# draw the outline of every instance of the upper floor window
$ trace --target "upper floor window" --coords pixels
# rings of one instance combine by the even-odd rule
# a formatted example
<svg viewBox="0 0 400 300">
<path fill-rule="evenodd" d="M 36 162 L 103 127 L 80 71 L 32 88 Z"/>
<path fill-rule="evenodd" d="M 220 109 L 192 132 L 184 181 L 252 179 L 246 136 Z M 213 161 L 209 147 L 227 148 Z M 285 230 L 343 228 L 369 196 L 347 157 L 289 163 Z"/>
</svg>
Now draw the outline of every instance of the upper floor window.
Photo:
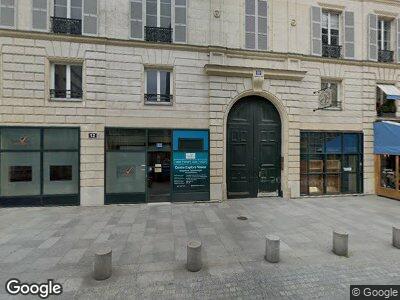
<svg viewBox="0 0 400 300">
<path fill-rule="evenodd" d="M 51 64 L 51 87 L 50 94 L 51 98 L 62 99 L 82 99 L 82 85 L 82 65 L 75 65 L 55 64 Z"/>
<path fill-rule="evenodd" d="M 32 29 L 39 30 L 47 30 L 48 19 L 47 12 L 47 4 L 48 6 L 47 0 L 32 0 Z"/>
<path fill-rule="evenodd" d="M 72 34 L 82 34 L 82 30 L 86 34 L 97 34 L 97 0 L 55 0 L 54 5 L 54 16 L 52 19 L 52 28 L 53 32 L 57 33 Z"/>
<path fill-rule="evenodd" d="M 173 79 L 172 72 L 167 70 L 147 69 L 145 72 L 145 85 L 146 89 L 145 94 L 145 102 L 150 103 L 170 103 L 173 98 L 172 93 Z"/>
<path fill-rule="evenodd" d="M 383 19 L 378 18 L 378 61 L 385 62 L 392 62 L 394 58 L 394 53 L 391 49 L 391 21 Z"/>
<path fill-rule="evenodd" d="M 340 39 L 340 14 L 336 12 L 323 11 L 322 14 L 322 56 L 326 57 L 330 57 L 339 58 L 341 54 Z"/>
<path fill-rule="evenodd" d="M 376 92 L 377 97 L 376 100 L 376 108 L 378 117 L 389 117 L 394 118 L 396 115 L 397 109 L 396 105 L 396 101 L 400 101 L 400 91 L 397 87 L 393 85 L 383 84 L 378 84 Z"/>
<path fill-rule="evenodd" d="M 3 27 L 7 27 L 11 28 L 15 27 L 15 0 L 0 0 L 0 26 Z"/>
<path fill-rule="evenodd" d="M 130 3 L 131 38 L 140 39 L 144 36 L 145 40 L 153 42 L 164 42 L 171 43 L 173 39 L 176 42 L 186 42 L 187 20 L 187 0 L 131 0 Z"/>
<path fill-rule="evenodd" d="M 268 42 L 268 4 L 266 0 L 246 0 L 245 5 L 245 47 L 248 49 L 267 50 Z"/>
</svg>

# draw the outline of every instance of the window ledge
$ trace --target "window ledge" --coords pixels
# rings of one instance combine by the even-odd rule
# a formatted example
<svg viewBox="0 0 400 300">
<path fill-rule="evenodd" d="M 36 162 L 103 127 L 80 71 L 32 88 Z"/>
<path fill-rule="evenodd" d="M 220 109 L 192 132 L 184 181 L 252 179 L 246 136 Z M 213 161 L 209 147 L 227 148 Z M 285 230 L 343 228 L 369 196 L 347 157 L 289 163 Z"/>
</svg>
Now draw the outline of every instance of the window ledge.
<svg viewBox="0 0 400 300">
<path fill-rule="evenodd" d="M 155 102 L 145 101 L 144 104 L 147 105 L 151 105 L 149 106 L 154 105 L 167 106 L 171 106 L 174 104 L 171 102 Z"/>
<path fill-rule="evenodd" d="M 50 101 L 53 102 L 83 102 L 83 99 L 81 98 L 50 98 Z"/>
</svg>

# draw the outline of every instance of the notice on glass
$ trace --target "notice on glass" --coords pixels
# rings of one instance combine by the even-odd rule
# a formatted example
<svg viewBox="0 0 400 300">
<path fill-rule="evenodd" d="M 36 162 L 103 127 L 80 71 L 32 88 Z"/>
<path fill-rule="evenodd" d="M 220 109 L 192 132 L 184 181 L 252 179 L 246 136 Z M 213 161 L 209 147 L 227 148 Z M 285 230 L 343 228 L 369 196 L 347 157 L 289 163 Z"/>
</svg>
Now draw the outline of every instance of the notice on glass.
<svg viewBox="0 0 400 300">
<path fill-rule="evenodd" d="M 208 153 L 206 152 L 187 153 L 183 152 L 175 152 L 174 154 L 173 169 L 174 167 L 173 183 L 175 191 L 183 192 L 198 191 L 205 191 L 208 189 L 209 173 L 209 166 Z"/>
</svg>

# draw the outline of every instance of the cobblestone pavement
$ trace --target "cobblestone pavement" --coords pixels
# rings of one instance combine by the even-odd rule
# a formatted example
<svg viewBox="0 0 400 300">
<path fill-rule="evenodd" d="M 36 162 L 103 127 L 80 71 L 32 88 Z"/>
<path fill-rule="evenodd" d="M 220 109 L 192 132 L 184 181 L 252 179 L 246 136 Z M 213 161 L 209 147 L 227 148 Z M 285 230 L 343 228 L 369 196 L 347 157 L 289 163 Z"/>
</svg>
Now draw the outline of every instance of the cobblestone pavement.
<svg viewBox="0 0 400 300">
<path fill-rule="evenodd" d="M 177 298 L 206 299 L 228 298 L 275 299 L 349 299 L 349 284 L 400 284 L 400 250 L 391 246 L 392 226 L 399 223 L 400 202 L 373 196 L 360 197 L 321 198 L 286 200 L 277 198 L 236 200 L 217 204 L 173 204 L 114 206 L 89 208 L 79 207 L 27 208 L 0 209 L 0 299 L 19 299 L 6 294 L 4 284 L 12 276 L 26 282 L 43 282 L 51 277 L 64 286 L 64 292 L 60 299 L 112 299 Z M 113 248 L 113 277 L 98 283 L 91 278 L 93 248 L 108 242 Z M 185 271 L 186 243 L 189 239 L 200 239 L 203 243 L 203 255 L 204 267 L 198 274 Z M 338 257 L 331 253 L 332 230 L 338 228 L 350 232 L 350 258 Z M 281 238 L 281 262 L 277 264 L 264 262 L 265 234 L 275 234 Z M 239 221 L 237 216 L 246 216 L 249 220 Z"/>
</svg>

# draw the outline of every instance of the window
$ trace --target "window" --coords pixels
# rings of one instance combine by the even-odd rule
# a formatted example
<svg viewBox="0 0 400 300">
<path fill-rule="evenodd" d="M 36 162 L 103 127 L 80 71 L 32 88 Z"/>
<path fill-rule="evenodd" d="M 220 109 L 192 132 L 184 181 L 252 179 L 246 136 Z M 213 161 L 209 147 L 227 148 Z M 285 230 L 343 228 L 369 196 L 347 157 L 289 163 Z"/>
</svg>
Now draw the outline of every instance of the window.
<svg viewBox="0 0 400 300">
<path fill-rule="evenodd" d="M 15 0 L 0 0 L 0 26 L 5 27 L 15 27 Z"/>
<path fill-rule="evenodd" d="M 173 100 L 172 92 L 173 80 L 171 71 L 151 69 L 145 70 L 145 76 L 146 82 L 145 84 L 146 88 L 145 97 L 145 101 L 149 103 L 156 103 L 158 102 L 169 103 Z"/>
<path fill-rule="evenodd" d="M 339 58 L 341 54 L 340 40 L 339 29 L 340 25 L 340 17 L 339 13 L 333 12 L 329 12 L 323 11 L 322 14 L 322 55 L 325 57 L 330 57 Z"/>
<path fill-rule="evenodd" d="M 340 108 L 339 93 L 339 83 L 337 82 L 322 80 L 321 83 L 321 90 L 330 92 L 331 98 L 332 99 L 330 107 L 333 107 Z"/>
<path fill-rule="evenodd" d="M 146 0 L 146 40 L 154 42 L 172 42 L 172 11 L 171 0 Z"/>
<path fill-rule="evenodd" d="M 383 19 L 378 19 L 378 61 L 383 62 L 393 62 L 394 60 L 394 53 L 391 49 L 391 21 L 390 21 Z"/>
<path fill-rule="evenodd" d="M 250 49 L 267 50 L 268 42 L 268 4 L 266 0 L 246 0 L 245 7 L 245 48 Z"/>
<path fill-rule="evenodd" d="M 82 34 L 82 26 L 84 34 L 89 34 L 93 35 L 97 34 L 97 0 L 55 0 L 54 5 L 54 16 L 52 19 L 52 26 L 53 32 L 57 33 L 72 34 Z M 82 19 L 83 21 L 83 27 L 82 24 Z"/>
<path fill-rule="evenodd" d="M 51 98 L 72 99 L 82 99 L 83 92 L 82 91 L 82 65 L 74 65 L 52 64 L 51 69 L 52 77 L 50 94 Z"/>
<path fill-rule="evenodd" d="M 47 0 L 32 0 L 32 28 L 38 30 L 47 30 Z"/>
<path fill-rule="evenodd" d="M 387 99 L 387 96 L 383 90 L 378 86 L 376 90 L 376 96 L 377 94 L 376 103 L 376 107 L 377 115 L 380 117 L 394 117 L 396 116 L 396 112 L 397 110 L 395 100 Z"/>
<path fill-rule="evenodd" d="M 380 159 L 381 163 L 381 172 L 380 176 L 381 180 L 380 183 L 381 187 L 389 189 L 396 189 L 396 156 L 392 155 L 381 155 Z"/>
<path fill-rule="evenodd" d="M 9 181 L 12 182 L 28 182 L 32 181 L 32 167 L 30 166 L 10 166 L 9 169 Z"/>
<path fill-rule="evenodd" d="M 381 50 L 390 50 L 391 48 L 390 44 L 391 28 L 391 22 L 386 20 L 380 19 L 378 21 L 378 49 Z"/>
<path fill-rule="evenodd" d="M 141 39 L 143 36 L 142 13 L 143 15 L 142 8 L 142 0 L 132 0 L 130 3 L 130 14 L 131 34 L 131 38 Z"/>
<path fill-rule="evenodd" d="M 363 167 L 362 168 L 363 153 L 362 134 L 356 133 L 326 132 L 301 132 L 301 155 L 300 170 L 301 176 L 300 186 L 302 195 L 341 194 L 358 193 L 362 193 Z"/>
</svg>

